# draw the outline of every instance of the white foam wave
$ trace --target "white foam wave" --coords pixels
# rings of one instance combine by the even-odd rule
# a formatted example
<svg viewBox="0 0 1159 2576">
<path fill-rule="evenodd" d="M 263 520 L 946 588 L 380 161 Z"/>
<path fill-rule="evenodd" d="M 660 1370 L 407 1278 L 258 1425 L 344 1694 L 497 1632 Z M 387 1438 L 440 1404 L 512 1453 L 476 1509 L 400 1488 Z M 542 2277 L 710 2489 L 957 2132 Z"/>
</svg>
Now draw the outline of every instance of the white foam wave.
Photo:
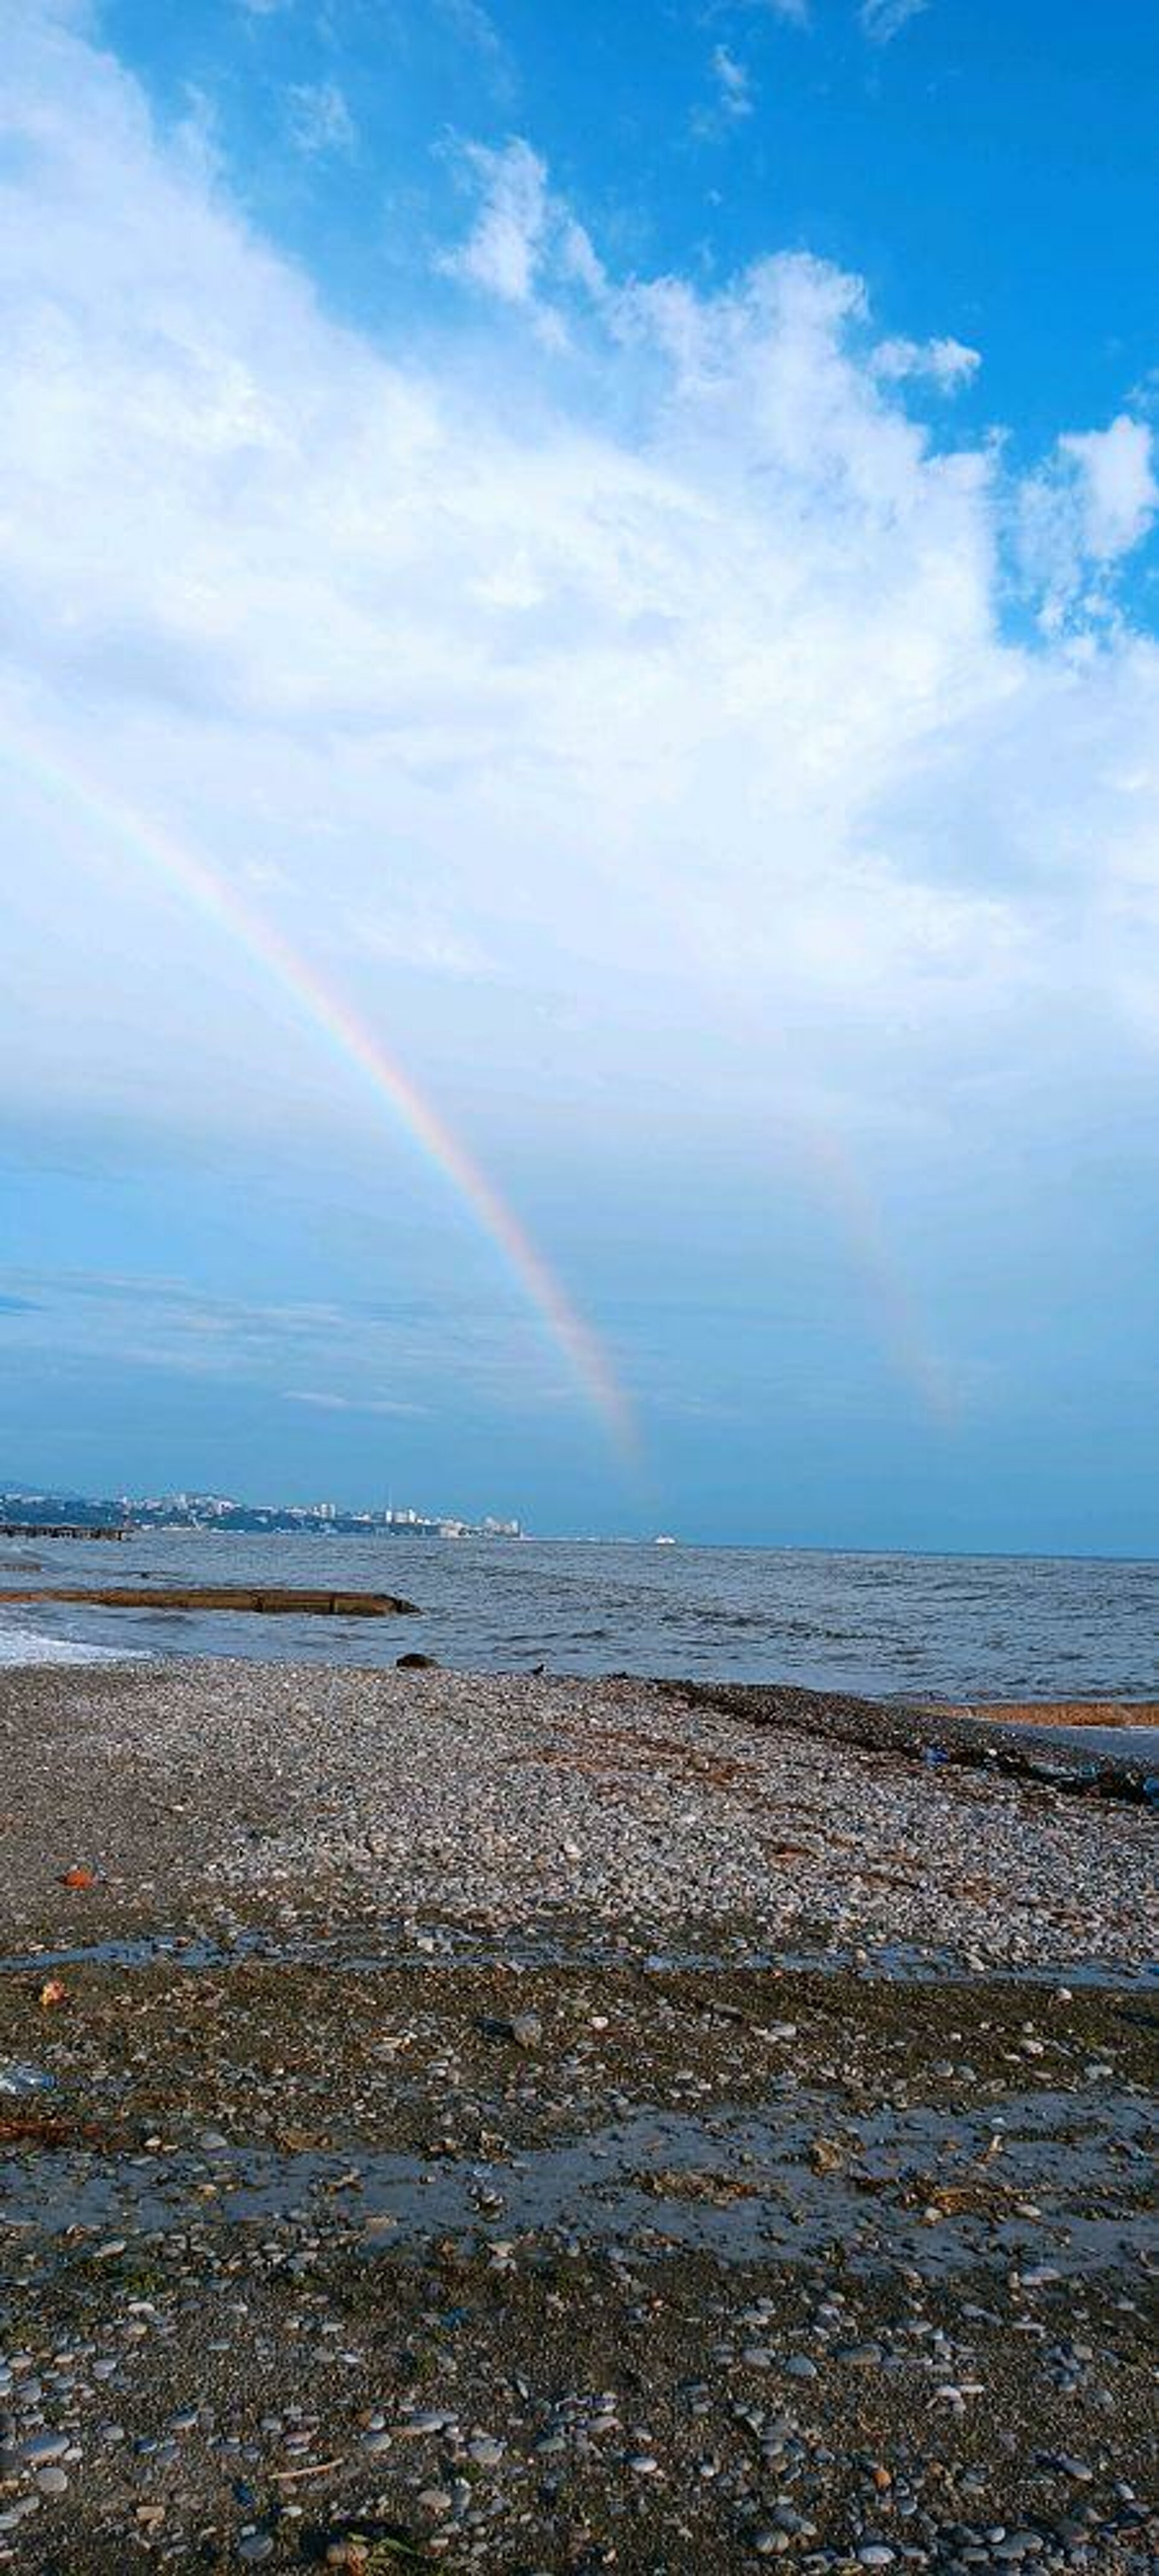
<svg viewBox="0 0 1159 2576">
<path fill-rule="evenodd" d="M 140 1659 L 134 1650 L 108 1648 L 82 1640 L 56 1637 L 36 1629 L 20 1626 L 16 1621 L 0 1621 L 0 1666 L 83 1665 L 96 1662 Z"/>
</svg>

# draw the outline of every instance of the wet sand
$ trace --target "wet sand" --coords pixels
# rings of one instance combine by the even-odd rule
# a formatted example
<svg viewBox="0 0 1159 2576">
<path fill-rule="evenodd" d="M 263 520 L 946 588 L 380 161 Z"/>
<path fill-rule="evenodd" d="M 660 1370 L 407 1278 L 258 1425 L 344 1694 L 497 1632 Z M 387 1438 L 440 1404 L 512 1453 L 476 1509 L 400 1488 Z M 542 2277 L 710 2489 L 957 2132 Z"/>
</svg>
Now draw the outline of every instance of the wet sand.
<svg viewBox="0 0 1159 2576">
<path fill-rule="evenodd" d="M 959 1713 L 990 1722 L 1056 1727 L 1144 1729 L 1150 1731 L 1159 1730 L 1159 1701 L 1068 1701 L 987 1702 L 973 1705 L 959 1704 Z"/>
<path fill-rule="evenodd" d="M 0 2348 L 0 2560 L 86 2576 L 136 2565 L 591 2570 L 677 2576 L 786 2558 L 795 2569 L 1148 2568 L 1144 2483 L 1155 2429 L 1146 2335 L 1152 2038 L 1145 1967 L 1152 1822 L 1143 1803 L 957 1757 L 931 1762 L 926 1720 L 901 1741 L 851 1706 L 754 1715 L 664 1686 L 209 1664 L 9 1673 L 0 1685 L 0 2202 L 6 2265 Z"/>
</svg>

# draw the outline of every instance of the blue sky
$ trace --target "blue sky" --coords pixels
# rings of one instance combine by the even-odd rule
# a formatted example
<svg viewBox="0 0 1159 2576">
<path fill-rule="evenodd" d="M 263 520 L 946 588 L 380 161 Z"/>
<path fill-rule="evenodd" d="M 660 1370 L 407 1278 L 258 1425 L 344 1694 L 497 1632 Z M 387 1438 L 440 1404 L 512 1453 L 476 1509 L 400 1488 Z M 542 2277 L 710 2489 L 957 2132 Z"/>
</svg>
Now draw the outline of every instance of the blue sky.
<svg viewBox="0 0 1159 2576">
<path fill-rule="evenodd" d="M 1159 83 L 1159 21 L 1144 0 L 1120 0 L 1112 14 L 1032 0 L 1015 11 L 995 0 L 930 0 L 921 9 L 860 12 L 852 0 L 822 0 L 800 11 L 763 0 L 625 9 L 608 0 L 566 14 L 533 0 L 489 12 L 458 0 L 247 10 L 243 0 L 192 0 L 160 13 L 146 0 L 113 0 L 100 21 L 170 121 L 203 99 L 241 197 L 260 223 L 306 262 L 335 306 L 372 331 L 433 301 L 429 250 L 445 237 L 456 139 L 502 147 L 514 132 L 528 136 L 587 227 L 617 264 L 723 278 L 775 247 L 804 248 L 864 277 L 882 318 L 905 333 L 985 342 L 985 376 L 973 397 L 976 422 L 1000 420 L 1030 455 L 1055 436 L 1062 413 L 1096 417 L 1154 368 L 1154 102 Z M 462 314 L 444 297 L 440 319 L 461 330 Z"/>
<path fill-rule="evenodd" d="M 514 1510 L 534 1525 L 840 1544 L 1155 1551 L 1156 1038 L 1159 1033 L 1159 325 L 1154 284 L 1159 26 L 1151 9 L 762 0 L 564 12 L 525 0 L 192 0 L 162 13 L 138 0 L 6 0 L 0 105 L 1 279 L 8 387 L 0 428 L 3 1007 L 0 1478 Z"/>
</svg>

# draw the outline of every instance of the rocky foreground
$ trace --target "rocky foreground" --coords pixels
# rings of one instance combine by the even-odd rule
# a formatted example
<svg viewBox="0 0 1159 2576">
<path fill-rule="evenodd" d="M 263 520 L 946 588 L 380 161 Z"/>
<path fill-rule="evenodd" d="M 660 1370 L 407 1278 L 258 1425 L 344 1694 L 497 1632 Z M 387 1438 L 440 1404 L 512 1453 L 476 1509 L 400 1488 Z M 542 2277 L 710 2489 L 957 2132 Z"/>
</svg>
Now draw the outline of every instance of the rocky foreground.
<svg viewBox="0 0 1159 2576">
<path fill-rule="evenodd" d="M 400 2569 L 716 2571 L 783 2557 L 793 2569 L 1149 2568 L 1145 2481 L 1155 2430 L 1146 2339 L 1150 2032 L 1144 1967 L 1153 1829 L 1146 1805 L 979 1764 L 968 1736 L 937 1759 L 920 1731 L 761 1713 L 642 1684 L 189 1664 L 9 1673 L 0 1687 L 0 2220 L 0 2563 L 87 2576 L 142 2564 Z"/>
</svg>

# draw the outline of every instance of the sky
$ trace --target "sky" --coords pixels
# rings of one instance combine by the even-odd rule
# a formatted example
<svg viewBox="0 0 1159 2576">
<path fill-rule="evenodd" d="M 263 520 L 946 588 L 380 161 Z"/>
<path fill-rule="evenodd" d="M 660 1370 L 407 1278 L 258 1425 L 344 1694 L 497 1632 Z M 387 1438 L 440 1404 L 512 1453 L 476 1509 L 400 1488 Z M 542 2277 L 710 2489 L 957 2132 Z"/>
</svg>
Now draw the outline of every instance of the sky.
<svg viewBox="0 0 1159 2576">
<path fill-rule="evenodd" d="M 1073 0 L 586 0 L 181 0 L 0 0 L 0 1483 L 517 1513 L 531 1527 L 752 1543 L 1159 1554 L 1159 1120 L 1159 306 L 1155 285 L 1159 18 L 1142 0 L 1099 14 Z"/>
</svg>

